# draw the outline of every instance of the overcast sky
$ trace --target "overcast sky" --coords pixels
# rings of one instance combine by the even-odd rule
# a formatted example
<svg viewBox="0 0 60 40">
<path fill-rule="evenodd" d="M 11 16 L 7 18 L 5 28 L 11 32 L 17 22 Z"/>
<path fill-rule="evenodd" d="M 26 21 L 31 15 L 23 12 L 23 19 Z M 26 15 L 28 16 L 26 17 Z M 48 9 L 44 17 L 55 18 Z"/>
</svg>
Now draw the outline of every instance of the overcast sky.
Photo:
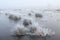
<svg viewBox="0 0 60 40">
<path fill-rule="evenodd" d="M 56 7 L 60 7 L 60 0 L 0 0 L 0 8 L 15 8 L 28 7 L 49 7 L 47 8 L 54 7 L 52 8 Z"/>
</svg>

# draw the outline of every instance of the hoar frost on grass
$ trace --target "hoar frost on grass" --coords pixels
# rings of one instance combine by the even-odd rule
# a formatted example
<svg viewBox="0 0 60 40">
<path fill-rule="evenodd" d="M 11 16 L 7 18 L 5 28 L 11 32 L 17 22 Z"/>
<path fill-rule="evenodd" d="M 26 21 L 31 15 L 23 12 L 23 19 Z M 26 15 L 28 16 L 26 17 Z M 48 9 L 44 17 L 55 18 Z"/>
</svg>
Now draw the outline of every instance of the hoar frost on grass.
<svg viewBox="0 0 60 40">
<path fill-rule="evenodd" d="M 36 18 L 42 18 L 43 16 L 41 14 L 37 13 L 35 15 Z"/>
<path fill-rule="evenodd" d="M 43 36 L 47 36 L 47 35 L 51 36 L 55 34 L 55 32 L 54 32 L 50 29 L 41 27 L 38 22 L 35 22 L 35 19 L 32 17 L 30 18 L 26 16 L 24 17 L 22 16 L 20 23 L 21 24 L 18 23 L 12 31 L 13 35 L 36 35 L 40 36 L 38 35 Z M 10 15 L 9 18 L 12 19 L 16 20 L 21 19 L 16 16 Z M 36 17 L 34 18 L 38 17 L 42 18 L 42 15 L 38 14 L 35 14 Z M 29 15 L 30 15 L 30 14 L 29 13 Z"/>
<path fill-rule="evenodd" d="M 9 15 L 9 17 L 8 18 L 15 21 L 21 20 L 21 17 L 20 16 L 12 15 L 13 14 Z"/>
</svg>

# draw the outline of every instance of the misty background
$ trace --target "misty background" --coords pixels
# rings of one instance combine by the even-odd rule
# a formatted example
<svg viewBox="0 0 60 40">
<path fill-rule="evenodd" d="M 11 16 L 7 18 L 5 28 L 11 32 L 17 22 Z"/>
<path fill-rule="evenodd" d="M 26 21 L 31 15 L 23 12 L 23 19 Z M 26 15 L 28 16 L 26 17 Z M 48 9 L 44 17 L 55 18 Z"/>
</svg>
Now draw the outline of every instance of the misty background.
<svg viewBox="0 0 60 40">
<path fill-rule="evenodd" d="M 47 9 L 52 8 L 50 9 L 55 8 L 60 8 L 60 0 L 0 0 L 0 9 L 11 8 L 32 8 L 30 7 L 35 8 L 33 7 L 40 8 L 49 8 Z"/>
</svg>

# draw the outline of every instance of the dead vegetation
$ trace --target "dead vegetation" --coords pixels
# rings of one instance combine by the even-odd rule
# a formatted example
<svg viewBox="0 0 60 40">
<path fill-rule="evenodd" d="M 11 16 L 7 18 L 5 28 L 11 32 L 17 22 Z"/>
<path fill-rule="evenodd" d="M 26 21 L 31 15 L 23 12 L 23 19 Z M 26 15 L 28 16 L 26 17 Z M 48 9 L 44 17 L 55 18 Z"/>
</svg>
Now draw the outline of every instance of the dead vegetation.
<svg viewBox="0 0 60 40">
<path fill-rule="evenodd" d="M 37 18 L 42 18 L 43 17 L 42 14 L 36 13 L 35 16 Z"/>
<path fill-rule="evenodd" d="M 23 25 L 26 27 L 30 25 L 32 25 L 32 24 L 31 20 L 24 19 L 26 20 L 23 21 Z"/>
<path fill-rule="evenodd" d="M 21 20 L 21 19 L 20 15 L 19 17 L 14 15 L 9 15 L 9 17 L 8 18 L 12 20 L 17 21 Z"/>
</svg>

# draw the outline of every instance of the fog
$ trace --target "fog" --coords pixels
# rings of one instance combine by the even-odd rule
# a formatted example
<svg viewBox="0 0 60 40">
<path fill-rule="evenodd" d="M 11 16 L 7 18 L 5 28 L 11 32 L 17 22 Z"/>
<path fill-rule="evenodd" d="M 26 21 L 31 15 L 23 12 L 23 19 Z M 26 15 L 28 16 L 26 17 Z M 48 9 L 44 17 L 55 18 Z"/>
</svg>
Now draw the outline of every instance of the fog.
<svg viewBox="0 0 60 40">
<path fill-rule="evenodd" d="M 41 40 L 58 40 L 59 39 L 60 40 L 60 0 L 0 0 L 0 38 L 1 40 L 37 40 L 37 39 L 40 40 L 41 39 Z M 24 26 L 25 24 L 23 25 L 23 22 L 26 17 L 26 19 L 32 20 L 32 23 L 33 25 L 29 25 L 29 24 L 31 24 L 31 23 L 28 24 L 28 23 L 26 23 L 27 25 L 29 25 L 29 28 L 30 28 L 30 26 L 35 26 L 36 25 L 36 27 L 38 29 L 38 31 L 36 31 L 36 33 L 40 34 L 40 33 L 42 34 L 46 34 L 44 35 L 45 37 L 44 38 L 42 37 L 42 38 L 40 38 L 40 36 L 39 37 L 35 37 L 33 36 L 33 37 L 30 37 L 30 36 L 24 36 L 20 38 L 20 37 L 18 37 L 19 35 L 16 35 L 16 37 L 13 37 L 13 34 L 15 36 L 14 34 L 15 32 L 19 31 L 14 28 L 18 28 L 18 26 L 19 26 L 19 29 L 20 27 L 22 28 L 22 27 L 25 27 L 25 26 Z M 47 31 L 44 30 L 44 29 L 40 29 L 43 30 L 43 31 L 40 32 L 39 29 L 41 26 L 42 28 L 46 28 Z M 47 32 L 48 34 L 56 34 L 52 36 L 52 35 L 51 35 L 49 37 L 47 36 Z M 41 16 L 40 17 L 38 17 L 40 13 L 42 15 L 42 18 L 40 18 Z M 54 32 L 51 32 L 51 30 L 49 32 L 48 29 L 52 29 L 52 31 L 54 31 Z M 47 9 L 47 10 L 42 10 L 42 9 Z M 36 17 L 35 14 L 38 14 Z M 33 9 L 29 9 L 29 8 L 33 8 Z M 25 28 L 24 28 L 24 32 L 25 32 Z M 52 10 L 49 10 L 49 9 L 52 9 Z M 20 17 L 21 17 L 21 20 L 20 20 Z M 24 8 L 26 8 L 25 10 Z M 36 8 L 38 8 L 37 10 Z M 58 8 L 57 10 L 56 8 Z M 7 11 L 6 9 L 8 9 Z M 11 11 L 10 9 L 12 9 Z M 12 16 L 10 16 L 11 14 Z M 17 19 L 18 21 L 16 21 Z M 26 29 L 28 28 L 26 27 Z M 41 33 L 41 32 L 43 32 L 43 33 Z M 22 8 L 20 9 L 20 8 Z M 42 8 L 40 9 L 40 8 Z M 1 9 L 3 9 L 1 10 Z M 17 25 L 19 25 L 17 26 Z M 20 26 L 20 25 L 22 25 Z M 19 34 L 19 32 L 18 33 Z M 16 31 L 15 30 L 16 30 Z M 28 31 L 28 30 L 27 30 Z M 30 30 L 29 30 L 30 31 Z M 21 33 L 21 32 L 20 32 Z M 45 35 L 46 35 L 46 36 Z M 46 37 L 47 36 L 47 37 Z M 51 36 L 51 37 L 50 37 Z"/>
<path fill-rule="evenodd" d="M 39 8 L 37 7 L 42 8 L 59 8 L 60 6 L 60 0 L 0 0 L 0 9 L 9 8 L 23 8 L 26 7 L 24 8 L 29 7 L 31 8 L 32 6 L 34 8 L 35 7 Z"/>
</svg>

